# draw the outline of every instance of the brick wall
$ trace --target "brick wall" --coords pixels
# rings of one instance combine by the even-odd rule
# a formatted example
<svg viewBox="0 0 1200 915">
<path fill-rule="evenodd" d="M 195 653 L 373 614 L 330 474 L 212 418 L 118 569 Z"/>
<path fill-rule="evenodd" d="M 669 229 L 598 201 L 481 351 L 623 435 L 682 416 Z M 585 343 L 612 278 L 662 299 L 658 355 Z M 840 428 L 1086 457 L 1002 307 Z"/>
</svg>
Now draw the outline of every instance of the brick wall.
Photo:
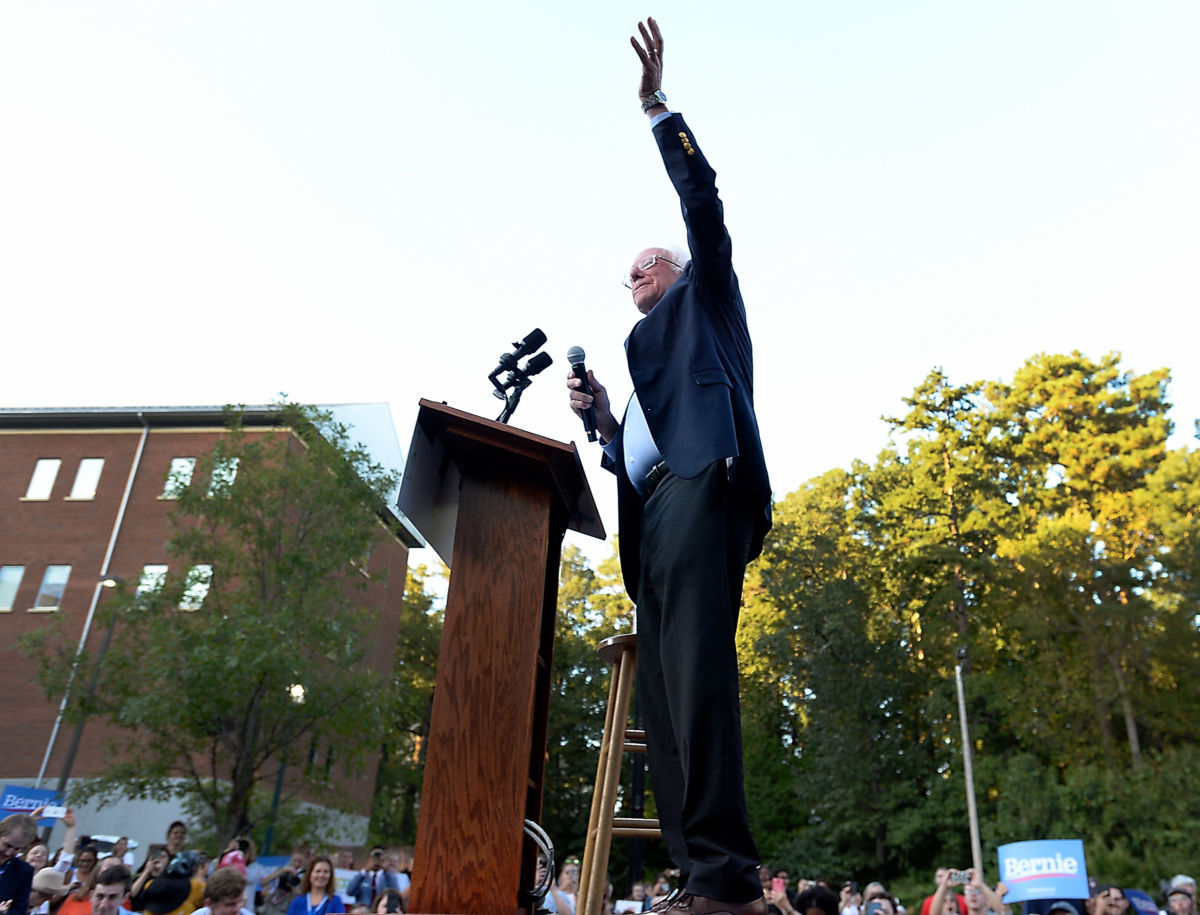
<svg viewBox="0 0 1200 915">
<path fill-rule="evenodd" d="M 143 430 L 138 428 L 58 430 L 0 429 L 0 565 L 24 565 L 24 576 L 11 611 L 0 613 L 0 634 L 9 651 L 0 668 L 5 673 L 0 698 L 5 706 L 7 733 L 21 737 L 0 744 L 0 778 L 32 778 L 38 772 L 57 711 L 57 703 L 48 703 L 34 678 L 34 663 L 15 648 L 18 636 L 47 623 L 49 614 L 31 611 L 47 565 L 71 565 L 71 574 L 58 611 L 73 642 L 77 644 L 100 575 L 104 557 Z M 168 533 L 167 516 L 174 503 L 161 497 L 172 457 L 199 457 L 210 451 L 223 433 L 219 427 L 150 429 L 109 566 L 109 574 L 136 582 L 145 564 L 171 564 L 166 549 Z M 366 599 L 381 612 L 369 662 L 375 670 L 390 672 L 405 581 L 407 548 L 391 539 L 376 549 L 371 566 L 389 569 L 388 582 L 371 585 Z M 71 774 L 77 778 L 101 772 L 105 761 L 105 730 L 98 722 L 88 722 Z M 82 458 L 104 458 L 104 465 L 94 500 L 80 501 L 67 499 Z M 50 497 L 44 501 L 23 500 L 39 458 L 57 458 L 62 460 Z M 345 782 L 357 813 L 367 813 L 374 786 L 374 765 L 366 779 Z M 56 785 L 72 730 L 65 725 L 59 733 L 46 773 L 47 784 Z M 88 647 L 94 652 L 104 634 L 93 626 Z M 275 429 L 251 435 L 290 434 Z"/>
</svg>

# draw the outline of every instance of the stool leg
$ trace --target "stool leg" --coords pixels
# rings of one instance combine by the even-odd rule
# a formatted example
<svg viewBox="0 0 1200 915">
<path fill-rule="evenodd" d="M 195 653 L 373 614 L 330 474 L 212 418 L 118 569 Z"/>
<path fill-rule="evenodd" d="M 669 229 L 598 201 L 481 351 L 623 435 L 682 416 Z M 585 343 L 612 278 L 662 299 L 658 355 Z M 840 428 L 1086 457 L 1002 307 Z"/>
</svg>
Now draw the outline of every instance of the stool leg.
<svg viewBox="0 0 1200 915">
<path fill-rule="evenodd" d="M 594 857 L 597 827 L 601 812 L 600 800 L 603 795 L 604 779 L 607 769 L 606 760 L 608 751 L 613 739 L 613 723 L 616 710 L 616 700 L 618 689 L 617 669 L 614 669 L 606 709 L 606 717 L 603 731 L 587 831 L 576 904 L 576 915 L 584 915 L 591 893 L 592 882 L 590 872 L 590 867 Z"/>
<path fill-rule="evenodd" d="M 588 890 L 586 900 L 583 895 L 582 883 L 576 915 L 599 915 L 603 882 L 606 875 L 611 846 L 615 803 L 624 751 L 624 740 L 636 664 L 636 652 L 626 651 L 614 665 L 613 678 L 598 771 L 598 791 L 593 797 L 593 807 L 584 861 L 580 872 L 587 874 Z"/>
</svg>

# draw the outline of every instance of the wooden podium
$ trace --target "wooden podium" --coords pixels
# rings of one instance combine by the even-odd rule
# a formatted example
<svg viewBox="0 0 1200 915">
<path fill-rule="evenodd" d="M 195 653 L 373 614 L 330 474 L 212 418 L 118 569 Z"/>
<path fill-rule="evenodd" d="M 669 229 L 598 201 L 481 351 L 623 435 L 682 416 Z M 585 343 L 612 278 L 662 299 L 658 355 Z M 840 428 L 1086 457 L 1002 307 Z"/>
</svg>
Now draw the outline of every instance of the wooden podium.
<svg viewBox="0 0 1200 915">
<path fill-rule="evenodd" d="M 524 835 L 524 819 L 540 821 L 547 740 L 548 707 L 561 540 L 567 528 L 603 539 L 604 533 L 576 448 L 439 404 L 422 399 L 401 489 L 399 506 L 451 568 L 419 814 L 409 912 L 424 915 L 511 915 L 522 910 L 519 889 L 532 886 L 535 861 Z"/>
</svg>

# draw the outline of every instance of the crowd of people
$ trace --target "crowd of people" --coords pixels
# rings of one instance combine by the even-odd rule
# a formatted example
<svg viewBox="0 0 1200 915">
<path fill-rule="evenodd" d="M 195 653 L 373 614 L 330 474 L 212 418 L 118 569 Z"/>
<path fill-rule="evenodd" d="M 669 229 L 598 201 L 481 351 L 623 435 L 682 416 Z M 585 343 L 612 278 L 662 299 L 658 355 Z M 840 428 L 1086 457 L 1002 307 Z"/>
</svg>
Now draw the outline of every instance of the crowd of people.
<svg viewBox="0 0 1200 915">
<path fill-rule="evenodd" d="M 299 848 L 277 867 L 258 860 L 252 839 L 234 836 L 217 855 L 187 846 L 187 825 L 179 820 L 169 826 L 164 843 L 151 845 L 138 867 L 125 836 L 110 845 L 77 833 L 74 811 L 69 808 L 61 819 L 65 830 L 62 846 L 54 853 L 38 838 L 36 815 L 14 814 L 0 820 L 0 915 L 240 915 L 390 915 L 407 910 L 413 849 L 373 846 L 356 869 L 356 850 L 338 849 L 330 855 Z"/>
<path fill-rule="evenodd" d="M 787 869 L 759 866 L 759 876 L 768 915 L 1140 915 L 1200 915 L 1196 903 L 1196 883 L 1190 876 L 1179 874 L 1164 882 L 1162 900 L 1158 903 L 1140 891 L 1090 880 L 1087 900 L 1040 900 L 1010 905 L 1002 901 L 1009 889 L 1002 883 L 990 886 L 972 869 L 937 868 L 930 891 L 919 904 L 909 909 L 880 882 L 871 882 L 860 888 L 853 880 L 841 883 L 836 891 L 824 879 L 791 880 Z M 634 882 L 623 898 L 616 897 L 611 880 L 602 890 L 601 912 L 605 915 L 662 911 L 679 892 L 672 884 L 679 871 L 663 871 L 654 881 Z M 579 860 L 568 858 L 546 896 L 545 909 L 558 915 L 575 915 L 579 876 Z"/>
<path fill-rule="evenodd" d="M 38 837 L 35 816 L 16 813 L 0 820 L 0 915 L 353 915 L 391 915 L 407 911 L 412 863 L 412 847 L 391 848 L 375 845 L 359 856 L 355 849 L 339 849 L 327 854 L 297 848 L 279 867 L 259 861 L 252 840 L 235 836 L 217 855 L 187 847 L 188 827 L 178 820 L 169 826 L 163 843 L 151 845 L 138 866 L 127 839 L 96 844 L 88 835 L 77 836 L 74 812 L 68 809 L 62 820 L 65 830 L 62 847 L 53 853 Z M 1198 915 L 1195 880 L 1181 873 L 1164 882 L 1160 902 L 1139 891 L 1092 880 L 1087 900 L 1041 900 L 1011 907 L 1003 901 L 1005 884 L 988 885 L 973 869 L 938 868 L 927 896 L 909 909 L 879 881 L 860 886 L 848 880 L 833 889 L 826 880 L 791 879 L 787 869 L 758 868 L 768 915 Z M 664 871 L 653 880 L 633 883 L 628 892 L 616 893 L 610 880 L 601 889 L 603 915 L 660 911 L 678 897 L 678 871 Z M 539 858 L 537 884 L 549 884 L 541 907 L 554 915 L 576 915 L 581 861 L 568 856 L 555 879 L 544 880 L 550 861 Z"/>
</svg>

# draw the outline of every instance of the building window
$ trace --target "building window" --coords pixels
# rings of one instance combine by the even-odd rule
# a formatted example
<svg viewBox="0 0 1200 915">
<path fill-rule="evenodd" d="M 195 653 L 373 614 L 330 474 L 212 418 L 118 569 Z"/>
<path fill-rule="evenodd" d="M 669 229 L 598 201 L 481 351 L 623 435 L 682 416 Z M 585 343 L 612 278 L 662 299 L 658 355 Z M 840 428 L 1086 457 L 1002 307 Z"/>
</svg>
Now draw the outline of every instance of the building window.
<svg viewBox="0 0 1200 915">
<path fill-rule="evenodd" d="M 184 592 L 179 603 L 179 609 L 186 611 L 195 611 L 201 608 L 209 590 L 212 574 L 212 566 L 207 564 L 199 564 L 190 569 L 187 578 Z"/>
<path fill-rule="evenodd" d="M 30 500 L 49 500 L 61 463 L 61 459 L 38 459 L 27 492 L 24 498 Z"/>
<path fill-rule="evenodd" d="M 172 458 L 164 490 L 161 497 L 165 499 L 177 499 L 182 492 L 190 484 L 196 460 L 194 457 Z"/>
<path fill-rule="evenodd" d="M 137 589 L 135 594 L 140 595 L 159 590 L 164 583 L 168 569 L 166 564 L 148 564 L 143 566 Z"/>
<path fill-rule="evenodd" d="M 32 609 L 36 611 L 55 611 L 59 609 L 62 597 L 68 581 L 71 569 L 71 565 L 49 565 L 46 569 L 36 600 Z"/>
<path fill-rule="evenodd" d="M 233 485 L 238 469 L 238 457 L 219 459 L 214 462 L 208 493 L 210 496 L 226 490 Z"/>
<path fill-rule="evenodd" d="M 86 458 L 81 460 L 70 494 L 68 498 L 72 500 L 94 500 L 104 463 L 104 458 Z"/>
<path fill-rule="evenodd" d="M 17 593 L 23 578 L 24 566 L 0 566 L 0 612 L 7 612 L 13 610 Z"/>
</svg>

